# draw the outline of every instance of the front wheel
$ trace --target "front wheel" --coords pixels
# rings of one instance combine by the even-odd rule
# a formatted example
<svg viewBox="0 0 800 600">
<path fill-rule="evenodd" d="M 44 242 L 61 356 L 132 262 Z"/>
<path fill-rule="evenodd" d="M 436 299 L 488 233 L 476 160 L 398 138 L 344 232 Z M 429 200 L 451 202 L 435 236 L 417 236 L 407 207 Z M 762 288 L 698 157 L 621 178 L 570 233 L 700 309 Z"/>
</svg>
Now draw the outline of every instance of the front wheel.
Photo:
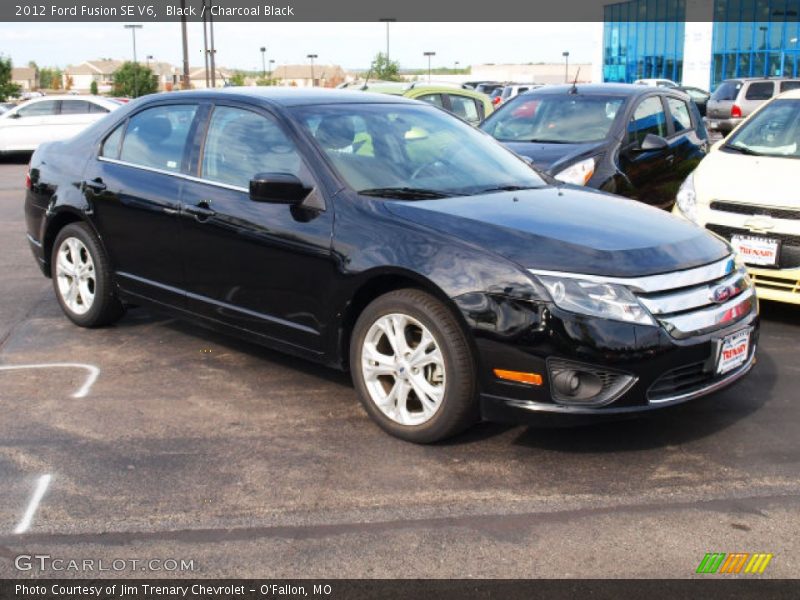
<svg viewBox="0 0 800 600">
<path fill-rule="evenodd" d="M 361 314 L 353 331 L 350 354 L 350 365 L 353 381 L 362 403 L 369 414 L 385 431 L 404 440 L 420 443 L 429 443 L 441 440 L 461 432 L 477 420 L 476 381 L 474 362 L 465 334 L 453 314 L 441 301 L 421 290 L 403 289 L 386 294 L 373 301 Z"/>
<path fill-rule="evenodd" d="M 63 311 L 70 320 L 81 327 L 98 327 L 110 324 L 119 319 L 124 313 L 124 307 L 116 295 L 111 277 L 109 262 L 99 242 L 89 227 L 83 223 L 72 223 L 63 228 L 58 234 L 54 242 L 51 260 L 51 272 L 56 295 Z"/>
</svg>

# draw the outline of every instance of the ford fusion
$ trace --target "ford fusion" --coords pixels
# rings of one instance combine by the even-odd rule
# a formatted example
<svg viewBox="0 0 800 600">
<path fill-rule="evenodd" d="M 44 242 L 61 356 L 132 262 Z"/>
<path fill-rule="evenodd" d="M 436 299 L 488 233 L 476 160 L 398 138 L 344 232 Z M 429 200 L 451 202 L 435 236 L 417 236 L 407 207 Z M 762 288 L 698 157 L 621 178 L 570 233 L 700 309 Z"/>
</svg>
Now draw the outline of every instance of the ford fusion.
<svg viewBox="0 0 800 600">
<path fill-rule="evenodd" d="M 149 96 L 120 108 L 72 140 L 44 144 L 34 153 L 26 180 L 26 216 L 30 245 L 66 316 L 81 327 L 100 327 L 120 319 L 129 305 L 148 305 L 319 363 L 350 371 L 363 408 L 385 431 L 412 442 L 432 442 L 455 434 L 479 420 L 524 421 L 540 412 L 611 414 L 643 411 L 682 402 L 727 386 L 750 370 L 758 338 L 758 304 L 746 270 L 736 263 L 729 244 L 691 223 L 645 205 L 544 178 L 489 136 L 434 106 L 402 98 L 345 91 L 232 88 Z"/>
</svg>

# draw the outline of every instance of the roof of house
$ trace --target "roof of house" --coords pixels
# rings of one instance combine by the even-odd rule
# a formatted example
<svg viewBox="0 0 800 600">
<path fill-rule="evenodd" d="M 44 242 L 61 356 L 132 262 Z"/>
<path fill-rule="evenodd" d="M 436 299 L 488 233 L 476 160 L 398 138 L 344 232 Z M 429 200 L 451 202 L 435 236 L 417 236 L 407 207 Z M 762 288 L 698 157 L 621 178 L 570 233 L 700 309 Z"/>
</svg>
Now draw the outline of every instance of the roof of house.
<svg viewBox="0 0 800 600">
<path fill-rule="evenodd" d="M 123 61 L 102 59 L 100 60 L 85 61 L 77 65 L 70 65 L 64 71 L 69 75 L 97 75 L 95 74 L 111 75 L 123 65 Z"/>
<path fill-rule="evenodd" d="M 273 72 L 273 77 L 277 79 L 312 79 L 312 68 L 310 64 L 308 65 L 282 65 L 275 68 Z M 337 65 L 330 65 L 321 64 L 313 66 L 313 78 L 320 79 L 344 78 L 345 73 L 341 66 Z"/>
<path fill-rule="evenodd" d="M 19 81 L 20 80 L 35 80 L 37 75 L 37 69 L 30 67 L 18 67 L 12 69 L 11 79 Z"/>
</svg>

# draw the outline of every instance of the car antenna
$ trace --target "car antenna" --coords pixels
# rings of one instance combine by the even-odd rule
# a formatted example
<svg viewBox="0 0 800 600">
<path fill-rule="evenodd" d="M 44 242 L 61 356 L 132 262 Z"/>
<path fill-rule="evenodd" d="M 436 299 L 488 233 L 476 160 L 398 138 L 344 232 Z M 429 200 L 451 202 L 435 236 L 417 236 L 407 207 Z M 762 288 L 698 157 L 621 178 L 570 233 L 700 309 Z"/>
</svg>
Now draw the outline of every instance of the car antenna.
<svg viewBox="0 0 800 600">
<path fill-rule="evenodd" d="M 364 83 L 361 88 L 362 92 L 368 89 L 368 84 L 374 64 L 374 62 L 370 64 L 370 69 L 369 69 Z"/>
<path fill-rule="evenodd" d="M 579 76 L 580 71 L 580 67 L 578 67 L 575 78 L 573 82 L 571 87 L 568 92 L 570 94 L 577 94 L 578 90 L 577 89 L 577 80 Z"/>
</svg>

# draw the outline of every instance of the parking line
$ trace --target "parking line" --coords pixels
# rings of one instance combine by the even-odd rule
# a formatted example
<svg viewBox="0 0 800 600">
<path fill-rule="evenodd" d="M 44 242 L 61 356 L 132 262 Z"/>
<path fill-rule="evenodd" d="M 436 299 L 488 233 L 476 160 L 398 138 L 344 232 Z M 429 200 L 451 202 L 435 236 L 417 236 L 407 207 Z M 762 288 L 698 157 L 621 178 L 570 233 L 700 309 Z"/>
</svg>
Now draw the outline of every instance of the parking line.
<svg viewBox="0 0 800 600">
<path fill-rule="evenodd" d="M 99 375 L 100 369 L 93 365 L 81 363 L 48 363 L 44 364 L 10 365 L 0 365 L 0 371 L 5 370 L 37 369 L 42 368 L 80 368 L 88 371 L 87 377 L 82 386 L 76 392 L 72 394 L 71 398 L 81 398 L 86 397 Z"/>
<path fill-rule="evenodd" d="M 22 519 L 14 530 L 14 534 L 21 534 L 26 532 L 30 526 L 34 515 L 49 485 L 51 478 L 50 474 L 40 476 L 32 498 Z"/>
</svg>

